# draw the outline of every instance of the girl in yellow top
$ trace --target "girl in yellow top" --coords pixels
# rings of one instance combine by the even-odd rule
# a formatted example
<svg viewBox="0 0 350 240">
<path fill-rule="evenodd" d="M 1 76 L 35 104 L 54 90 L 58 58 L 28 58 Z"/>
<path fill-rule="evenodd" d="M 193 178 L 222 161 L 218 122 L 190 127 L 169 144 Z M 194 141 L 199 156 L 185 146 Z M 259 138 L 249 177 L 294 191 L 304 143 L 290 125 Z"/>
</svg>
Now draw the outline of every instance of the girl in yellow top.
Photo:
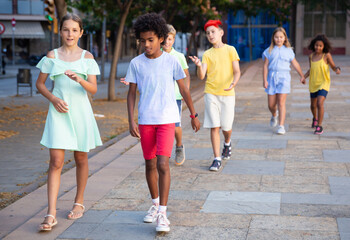
<svg viewBox="0 0 350 240">
<path fill-rule="evenodd" d="M 329 65 L 336 74 L 340 74 L 341 70 L 340 67 L 336 67 L 330 54 L 331 48 L 330 42 L 325 35 L 318 35 L 313 39 L 312 39 L 308 47 L 312 52 L 309 57 L 310 69 L 306 72 L 305 77 L 306 78 L 310 76 L 309 87 L 311 102 L 310 108 L 313 115 L 312 128 L 316 128 L 314 132 L 316 134 L 323 134 L 323 129 L 322 124 L 324 113 L 324 102 L 328 93 L 330 86 L 330 74 Z"/>
</svg>

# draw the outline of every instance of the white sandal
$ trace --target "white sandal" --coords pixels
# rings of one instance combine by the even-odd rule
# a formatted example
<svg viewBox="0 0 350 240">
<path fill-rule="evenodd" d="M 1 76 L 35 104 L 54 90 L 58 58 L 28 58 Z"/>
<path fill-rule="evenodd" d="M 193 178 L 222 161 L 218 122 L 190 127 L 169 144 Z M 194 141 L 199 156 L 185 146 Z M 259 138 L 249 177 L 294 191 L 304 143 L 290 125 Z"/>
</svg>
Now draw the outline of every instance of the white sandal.
<svg viewBox="0 0 350 240">
<path fill-rule="evenodd" d="M 83 215 L 85 210 L 85 206 L 79 203 L 74 203 L 73 206 L 79 206 L 83 208 L 83 210 L 81 211 L 74 211 L 73 213 L 73 210 L 69 212 L 68 216 L 66 217 L 70 220 L 75 220 L 81 218 Z M 79 217 L 73 217 L 74 215 L 78 215 L 81 214 Z M 69 216 L 71 215 L 72 217 Z"/>
<path fill-rule="evenodd" d="M 57 221 L 55 217 L 56 216 L 50 215 L 52 214 L 48 214 L 43 217 L 45 218 L 49 217 L 53 218 L 53 222 L 51 223 L 47 222 L 46 223 L 44 218 L 44 222 L 42 222 L 39 226 L 38 230 L 41 231 L 51 231 L 53 226 L 57 225 L 58 222 Z M 47 228 L 43 227 L 45 226 L 50 226 Z"/>
</svg>

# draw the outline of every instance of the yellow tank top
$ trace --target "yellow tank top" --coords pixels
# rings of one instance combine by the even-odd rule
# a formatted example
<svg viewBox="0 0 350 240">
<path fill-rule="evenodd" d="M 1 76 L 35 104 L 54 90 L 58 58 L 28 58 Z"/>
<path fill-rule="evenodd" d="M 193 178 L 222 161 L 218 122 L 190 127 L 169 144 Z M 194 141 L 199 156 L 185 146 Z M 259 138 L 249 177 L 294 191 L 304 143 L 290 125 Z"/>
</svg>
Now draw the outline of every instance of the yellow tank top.
<svg viewBox="0 0 350 240">
<path fill-rule="evenodd" d="M 310 76 L 309 85 L 309 89 L 310 93 L 313 93 L 318 91 L 322 89 L 329 91 L 330 87 L 330 73 L 329 66 L 324 60 L 324 54 L 323 54 L 321 59 L 317 61 L 312 61 L 312 55 L 311 58 Z"/>
</svg>

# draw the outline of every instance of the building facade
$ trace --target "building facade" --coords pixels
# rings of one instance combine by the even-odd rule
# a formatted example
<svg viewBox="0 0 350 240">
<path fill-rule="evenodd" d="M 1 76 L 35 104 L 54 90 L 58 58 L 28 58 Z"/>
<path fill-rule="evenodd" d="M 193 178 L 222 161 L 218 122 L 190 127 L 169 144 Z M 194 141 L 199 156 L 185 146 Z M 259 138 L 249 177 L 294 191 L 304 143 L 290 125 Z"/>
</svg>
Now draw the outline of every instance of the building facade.
<svg viewBox="0 0 350 240">
<path fill-rule="evenodd" d="M 2 48 L 3 54 L 7 57 L 6 61 L 12 61 L 12 37 L 14 37 L 15 47 L 15 59 L 16 63 L 25 63 L 31 55 L 37 55 L 39 56 L 46 53 L 49 48 L 50 42 L 50 32 L 48 29 L 49 24 L 45 16 L 45 10 L 44 12 L 45 5 L 43 0 L 0 0 L 0 23 L 4 24 L 6 31 L 1 35 L 2 41 Z M 13 29 L 11 22 L 14 18 L 16 22 L 15 28 Z"/>
<path fill-rule="evenodd" d="M 317 34 L 322 33 L 326 35 L 332 44 L 333 49 L 332 54 L 339 55 L 350 55 L 350 13 L 343 9 L 338 0 L 333 0 L 331 5 L 323 7 L 321 4 L 316 6 L 298 4 L 296 14 L 296 27 L 295 50 L 296 54 L 309 54 L 307 47 L 311 39 Z"/>
<path fill-rule="evenodd" d="M 350 12 L 343 8 L 340 4 L 338 0 L 333 0 L 331 4 L 327 4 L 323 5 L 324 1 L 314 6 L 298 4 L 295 9 L 295 13 L 289 22 L 284 22 L 283 27 L 285 28 L 294 50 L 297 55 L 307 55 L 311 52 L 307 49 L 311 39 L 316 35 L 322 33 L 328 37 L 333 47 L 332 54 L 339 55 L 350 55 Z M 229 13 L 225 22 L 225 30 L 228 44 L 235 46 L 242 61 L 250 61 L 260 58 L 263 51 L 270 45 L 272 32 L 279 24 L 272 15 L 262 12 L 253 17 L 246 17 L 243 11 L 239 11 L 234 15 Z"/>
</svg>

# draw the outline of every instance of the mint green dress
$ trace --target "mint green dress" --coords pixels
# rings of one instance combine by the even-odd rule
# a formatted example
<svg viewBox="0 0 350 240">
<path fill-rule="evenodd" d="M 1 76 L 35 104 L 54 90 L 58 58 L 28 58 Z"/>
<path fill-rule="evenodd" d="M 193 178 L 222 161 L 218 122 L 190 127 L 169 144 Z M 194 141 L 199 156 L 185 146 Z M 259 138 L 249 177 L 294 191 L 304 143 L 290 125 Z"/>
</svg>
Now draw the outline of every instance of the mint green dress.
<svg viewBox="0 0 350 240">
<path fill-rule="evenodd" d="M 66 62 L 58 58 L 57 49 L 54 49 L 55 58 L 51 58 L 43 57 L 36 67 L 40 69 L 42 73 L 48 73 L 51 80 L 54 81 L 54 88 L 52 94 L 66 102 L 69 109 L 67 113 L 61 113 L 56 110 L 52 103 L 49 104 L 49 109 L 46 121 L 44 132 L 40 143 L 48 148 L 55 149 L 64 149 L 76 151 L 86 152 L 102 144 L 97 124 L 85 89 L 78 83 L 67 77 L 64 73 L 67 69 L 77 73 L 80 77 L 87 81 L 87 75 L 99 75 L 100 73 L 98 65 L 94 59 L 88 59 L 84 57 L 86 51 L 84 50 L 80 59 L 73 62 Z"/>
</svg>

